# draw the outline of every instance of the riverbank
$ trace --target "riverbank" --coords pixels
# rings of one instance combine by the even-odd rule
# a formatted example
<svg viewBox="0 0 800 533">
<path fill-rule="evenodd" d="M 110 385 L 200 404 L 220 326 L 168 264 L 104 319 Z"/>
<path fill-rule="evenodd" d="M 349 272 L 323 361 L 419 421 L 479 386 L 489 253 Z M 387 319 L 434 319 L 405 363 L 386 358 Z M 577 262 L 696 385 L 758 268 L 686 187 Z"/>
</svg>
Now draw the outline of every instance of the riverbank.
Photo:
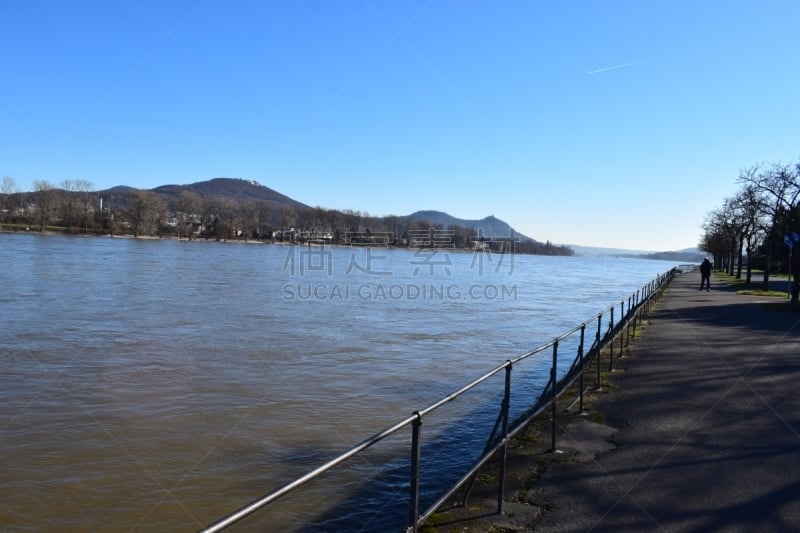
<svg viewBox="0 0 800 533">
<path fill-rule="evenodd" d="M 504 515 L 496 515 L 490 482 L 479 488 L 467 507 L 441 512 L 430 521 L 429 532 L 528 531 L 683 531 L 751 529 L 768 531 L 795 530 L 800 526 L 800 504 L 794 496 L 800 485 L 800 465 L 792 458 L 800 444 L 800 401 L 794 391 L 800 369 L 795 359 L 800 350 L 800 313 L 785 300 L 736 294 L 736 287 L 714 278 L 711 292 L 699 291 L 698 273 L 687 273 L 676 277 L 657 306 L 642 336 L 630 345 L 628 355 L 620 359 L 607 387 L 593 395 L 586 414 L 564 413 L 558 424 L 562 430 L 556 453 L 546 451 L 546 437 L 533 430 L 527 442 L 514 450 L 512 482 L 507 487 Z"/>
<path fill-rule="evenodd" d="M 207 237 L 198 237 L 188 238 L 175 235 L 135 235 L 127 233 L 107 233 L 109 232 L 98 233 L 94 231 L 86 232 L 79 230 L 74 231 L 67 229 L 46 229 L 42 231 L 33 228 L 29 226 L 16 225 L 13 228 L 7 225 L 0 225 L 0 233 L 15 234 L 28 234 L 48 236 L 85 237 L 149 240 L 173 240 L 185 242 L 224 242 L 248 244 L 281 244 L 283 243 L 266 240 L 224 239 L 219 239 Z"/>
</svg>

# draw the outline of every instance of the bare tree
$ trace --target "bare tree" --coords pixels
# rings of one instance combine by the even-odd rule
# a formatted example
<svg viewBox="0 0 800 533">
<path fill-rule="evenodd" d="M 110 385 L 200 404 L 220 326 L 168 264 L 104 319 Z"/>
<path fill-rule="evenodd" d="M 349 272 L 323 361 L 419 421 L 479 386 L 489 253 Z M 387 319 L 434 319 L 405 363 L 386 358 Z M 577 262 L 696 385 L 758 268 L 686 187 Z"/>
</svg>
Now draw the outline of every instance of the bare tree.
<svg viewBox="0 0 800 533">
<path fill-rule="evenodd" d="M 60 184 L 61 192 L 60 190 L 61 219 L 65 227 L 72 228 L 75 224 L 75 216 L 78 210 L 77 207 L 75 193 L 77 190 L 75 180 L 65 179 Z"/>
<path fill-rule="evenodd" d="M 314 213 L 313 208 L 303 207 L 295 210 L 296 215 L 295 219 L 296 229 L 298 230 L 300 238 L 304 238 L 310 234 L 313 227 Z"/>
<path fill-rule="evenodd" d="M 332 228 L 327 223 L 328 218 L 327 215 L 327 210 L 319 206 L 314 207 L 313 222 L 313 228 L 315 232 L 315 238 L 319 239 L 323 239 L 326 233 L 332 232 Z"/>
<path fill-rule="evenodd" d="M 271 228 L 270 221 L 271 209 L 268 203 L 264 201 L 257 202 L 258 218 L 258 232 L 259 238 L 263 240 L 266 234 L 268 234 L 271 240 Z"/>
<path fill-rule="evenodd" d="M 193 229 L 194 218 L 200 216 L 203 204 L 202 198 L 197 194 L 190 191 L 182 191 L 178 199 L 177 208 L 178 212 L 177 215 L 179 227 L 178 236 L 180 236 L 182 231 L 191 240 Z"/>
<path fill-rule="evenodd" d="M 4 176 L 0 181 L 0 222 L 4 221 L 6 217 L 6 212 L 11 211 L 9 197 L 12 194 L 16 193 L 16 184 L 14 179 L 8 176 Z"/>
<path fill-rule="evenodd" d="M 331 229 L 334 244 L 340 244 L 342 238 L 345 225 L 344 216 L 340 211 L 331 209 L 326 212 L 326 223 Z"/>
<path fill-rule="evenodd" d="M 239 205 L 234 201 L 227 198 L 215 198 L 210 201 L 208 207 L 211 217 L 213 230 L 213 234 L 217 240 L 223 240 L 235 235 L 239 221 Z"/>
<path fill-rule="evenodd" d="M 206 238 L 213 233 L 215 216 L 216 202 L 213 198 L 203 197 L 201 198 L 200 213 L 201 232 Z"/>
<path fill-rule="evenodd" d="M 244 204 L 241 209 L 242 236 L 247 240 L 257 234 L 258 232 L 259 211 L 257 205 L 252 201 Z"/>
<path fill-rule="evenodd" d="M 297 216 L 295 211 L 292 207 L 284 205 L 280 207 L 279 214 L 280 224 L 281 242 L 284 242 L 287 228 L 292 227 L 294 224 Z"/>
<path fill-rule="evenodd" d="M 37 215 L 40 231 L 44 231 L 51 218 L 55 202 L 55 191 L 53 185 L 46 180 L 36 180 L 34 183 L 34 195 L 36 203 Z"/>
<path fill-rule="evenodd" d="M 139 190 L 135 194 L 131 215 L 131 220 L 134 232 L 134 236 L 138 237 L 144 233 L 151 234 L 158 230 L 160 221 L 163 219 L 165 208 L 163 201 L 157 194 L 147 190 Z"/>
<path fill-rule="evenodd" d="M 727 271 L 728 275 L 733 275 L 738 259 L 739 263 L 739 271 L 741 267 L 741 260 L 742 236 L 743 225 L 733 199 L 726 199 L 721 210 L 721 215 L 723 218 L 723 228 L 727 236 L 728 246 L 728 255 L 726 259 Z"/>
<path fill-rule="evenodd" d="M 756 189 L 752 184 L 747 184 L 730 200 L 734 215 L 739 224 L 739 251 L 739 267 L 737 273 L 737 279 L 741 279 L 742 259 L 743 247 L 747 257 L 746 283 L 750 285 L 752 278 L 752 257 L 758 238 L 764 234 L 763 216 L 764 210 L 763 200 Z"/>
<path fill-rule="evenodd" d="M 88 232 L 89 213 L 92 207 L 94 185 L 91 181 L 83 179 L 76 179 L 74 182 L 74 187 L 78 197 L 78 203 L 83 215 L 83 225 L 84 233 Z"/>
<path fill-rule="evenodd" d="M 793 219 L 794 214 L 798 211 L 798 199 L 800 195 L 800 163 L 791 166 L 777 163 L 765 169 L 756 166 L 741 173 L 739 179 L 743 184 L 753 186 L 756 191 L 764 196 L 763 209 L 768 221 L 766 228 L 766 259 L 763 290 L 768 291 L 772 254 L 772 246 L 778 242 L 782 233 L 790 230 L 792 225 L 796 223 Z"/>
<path fill-rule="evenodd" d="M 449 230 L 453 231 L 453 244 L 455 248 L 464 249 L 469 248 L 471 243 L 471 230 L 468 228 L 457 224 L 448 226 Z"/>
</svg>

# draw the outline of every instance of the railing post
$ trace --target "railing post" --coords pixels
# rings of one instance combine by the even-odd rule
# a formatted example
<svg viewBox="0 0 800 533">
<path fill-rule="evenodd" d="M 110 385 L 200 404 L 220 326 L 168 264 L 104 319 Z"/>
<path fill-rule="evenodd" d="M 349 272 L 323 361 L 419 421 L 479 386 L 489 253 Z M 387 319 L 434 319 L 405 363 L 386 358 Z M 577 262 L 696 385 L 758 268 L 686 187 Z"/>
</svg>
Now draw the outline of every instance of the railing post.
<svg viewBox="0 0 800 533">
<path fill-rule="evenodd" d="M 598 315 L 596 338 L 597 355 L 596 376 L 596 390 L 601 390 L 601 352 L 600 348 L 601 332 L 601 328 L 602 314 Z"/>
<path fill-rule="evenodd" d="M 619 334 L 620 338 L 619 345 L 619 358 L 623 357 L 624 353 L 624 342 L 625 334 L 626 318 L 624 304 L 624 299 L 620 304 L 620 317 Z"/>
<path fill-rule="evenodd" d="M 647 316 L 649 311 L 649 287 L 642 287 L 642 298 L 643 316 Z"/>
<path fill-rule="evenodd" d="M 641 298 L 637 292 L 636 303 L 636 321 L 634 324 L 634 337 L 637 337 L 639 328 L 642 326 L 642 320 L 643 304 Z"/>
<path fill-rule="evenodd" d="M 557 422 L 556 418 L 557 412 L 557 362 L 558 340 L 556 339 L 553 344 L 552 363 L 550 375 L 552 396 L 551 401 L 551 451 L 556 451 L 556 442 Z"/>
<path fill-rule="evenodd" d="M 416 418 L 412 423 L 411 467 L 410 488 L 410 514 L 409 518 L 410 526 L 408 530 L 414 533 L 418 532 L 419 506 L 420 464 L 420 437 L 422 421 L 419 412 L 415 412 Z"/>
<path fill-rule="evenodd" d="M 585 323 L 581 325 L 580 338 L 580 343 L 578 348 L 579 372 L 579 412 L 583 414 L 584 406 L 584 362 L 583 358 L 584 354 L 584 343 L 586 323 Z"/>
<path fill-rule="evenodd" d="M 610 352 L 609 371 L 614 371 L 614 329 L 615 325 L 614 318 L 614 305 L 610 309 L 610 337 L 609 341 Z"/>
<path fill-rule="evenodd" d="M 645 305 L 646 303 L 644 297 L 644 293 L 645 293 L 644 289 L 640 289 L 637 293 L 637 311 L 638 309 L 637 318 L 638 316 L 637 324 L 637 328 L 642 326 L 643 320 L 643 314 L 645 310 Z"/>
<path fill-rule="evenodd" d="M 503 513 L 504 494 L 504 490 L 506 475 L 507 452 L 508 446 L 509 417 L 510 405 L 512 363 L 508 360 L 508 366 L 506 367 L 505 380 L 504 396 L 502 408 L 503 423 L 502 430 L 502 445 L 500 461 L 500 468 L 498 484 L 497 503 L 497 514 Z"/>
<path fill-rule="evenodd" d="M 625 335 L 626 333 L 625 342 L 625 346 L 631 346 L 631 325 L 633 324 L 633 320 L 634 314 L 632 313 L 633 309 L 630 302 L 633 302 L 633 295 L 628 296 L 628 316 L 627 325 L 625 328 Z"/>
</svg>

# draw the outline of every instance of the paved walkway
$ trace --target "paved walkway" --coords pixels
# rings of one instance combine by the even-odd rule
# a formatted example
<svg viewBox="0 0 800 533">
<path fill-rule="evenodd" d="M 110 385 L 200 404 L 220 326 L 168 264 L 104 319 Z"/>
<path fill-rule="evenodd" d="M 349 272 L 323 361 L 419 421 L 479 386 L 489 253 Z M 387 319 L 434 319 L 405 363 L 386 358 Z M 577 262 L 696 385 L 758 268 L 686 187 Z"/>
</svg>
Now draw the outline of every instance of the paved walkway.
<svg viewBox="0 0 800 533">
<path fill-rule="evenodd" d="M 631 346 L 631 356 L 620 360 L 613 392 L 601 396 L 593 408 L 605 414 L 608 425 L 618 430 L 610 439 L 617 447 L 586 461 L 550 464 L 535 492 L 534 502 L 545 510 L 525 530 L 554 532 L 735 531 L 800 531 L 800 313 L 790 309 L 786 299 L 740 296 L 712 277 L 712 291 L 699 291 L 699 271 L 677 276 L 651 316 L 652 322 Z M 564 429 L 568 438 L 572 426 Z"/>
</svg>

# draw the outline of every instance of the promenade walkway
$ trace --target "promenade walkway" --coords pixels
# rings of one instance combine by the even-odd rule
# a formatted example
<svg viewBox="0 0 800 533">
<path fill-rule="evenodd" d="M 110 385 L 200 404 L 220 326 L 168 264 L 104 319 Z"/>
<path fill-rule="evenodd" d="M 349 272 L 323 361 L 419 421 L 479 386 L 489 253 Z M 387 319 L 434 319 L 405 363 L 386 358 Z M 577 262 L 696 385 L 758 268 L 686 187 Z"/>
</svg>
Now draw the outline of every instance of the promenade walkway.
<svg viewBox="0 0 800 533">
<path fill-rule="evenodd" d="M 586 462 L 564 462 L 550 465 L 538 484 L 533 501 L 544 510 L 525 530 L 539 531 L 602 532 L 800 531 L 800 313 L 789 310 L 788 300 L 738 295 L 712 276 L 712 291 L 699 291 L 699 271 L 677 275 L 656 308 L 642 338 L 631 345 L 631 356 L 620 360 L 611 392 L 600 396 L 592 409 L 604 414 L 607 425 L 618 430 L 610 439 L 617 447 Z"/>
<path fill-rule="evenodd" d="M 492 512 L 492 499 L 474 498 L 467 513 L 452 511 L 443 517 L 436 531 L 483 532 L 487 531 L 518 532 L 800 532 L 800 313 L 789 305 L 787 299 L 738 295 L 713 275 L 711 292 L 699 291 L 700 276 L 698 271 L 676 275 L 650 317 L 651 322 L 629 348 L 631 354 L 619 360 L 606 390 L 596 393 L 587 413 L 564 416 L 558 452 L 518 457 L 513 478 L 517 488 L 508 486 L 503 515 Z M 544 462 L 550 463 L 540 478 L 530 474 Z"/>
</svg>

